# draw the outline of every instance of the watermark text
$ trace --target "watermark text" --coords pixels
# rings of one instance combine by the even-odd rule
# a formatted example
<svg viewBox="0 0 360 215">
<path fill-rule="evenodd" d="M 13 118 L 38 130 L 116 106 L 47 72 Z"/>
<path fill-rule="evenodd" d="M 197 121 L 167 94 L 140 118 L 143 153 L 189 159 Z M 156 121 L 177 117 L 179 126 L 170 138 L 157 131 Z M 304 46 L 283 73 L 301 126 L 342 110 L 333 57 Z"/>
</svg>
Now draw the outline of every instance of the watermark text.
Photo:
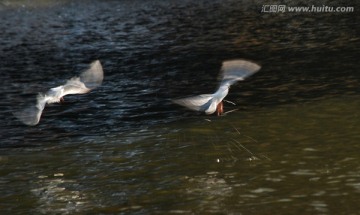
<svg viewBox="0 0 360 215">
<path fill-rule="evenodd" d="M 354 12 L 354 7 L 348 6 L 344 7 L 340 7 L 326 6 L 325 5 L 319 6 L 313 6 L 315 5 L 309 6 L 295 6 L 279 5 L 273 4 L 275 5 L 262 5 L 261 13 L 283 13 L 287 12 L 300 13 L 345 13 Z"/>
</svg>

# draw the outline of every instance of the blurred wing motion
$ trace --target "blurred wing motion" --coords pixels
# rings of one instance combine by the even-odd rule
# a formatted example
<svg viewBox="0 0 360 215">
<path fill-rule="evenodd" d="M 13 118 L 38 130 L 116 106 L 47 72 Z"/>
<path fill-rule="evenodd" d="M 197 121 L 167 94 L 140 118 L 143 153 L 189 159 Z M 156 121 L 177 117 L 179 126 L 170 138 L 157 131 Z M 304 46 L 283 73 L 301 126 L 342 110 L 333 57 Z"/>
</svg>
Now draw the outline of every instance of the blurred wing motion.
<svg viewBox="0 0 360 215">
<path fill-rule="evenodd" d="M 89 69 L 80 74 L 80 81 L 85 84 L 87 88 L 91 89 L 91 90 L 96 88 L 102 84 L 103 78 L 103 69 L 101 64 L 99 60 L 96 60 L 91 64 Z"/>
<path fill-rule="evenodd" d="M 224 61 L 222 65 L 220 76 L 222 80 L 221 84 L 219 85 L 227 84 L 227 83 L 231 85 L 238 81 L 241 81 L 259 71 L 261 67 L 257 64 L 250 61 L 244 60 L 231 60 L 229 61 Z"/>
<path fill-rule="evenodd" d="M 219 103 L 225 98 L 229 91 L 229 87 L 237 81 L 241 81 L 255 73 L 261 68 L 258 64 L 245 60 L 232 60 L 228 61 L 224 61 L 222 65 L 221 71 L 221 80 L 222 80 L 218 89 L 215 93 L 211 94 L 206 94 L 173 100 L 174 103 L 184 106 L 192 110 L 204 112 L 207 114 L 211 114 L 215 112 Z"/>
<path fill-rule="evenodd" d="M 70 94 L 84 94 L 101 85 L 103 78 L 103 70 L 99 60 L 96 60 L 91 64 L 89 69 L 80 74 L 80 77 L 75 77 L 68 80 L 65 84 L 51 89 L 44 94 L 39 93 L 37 97 L 37 101 L 36 105 L 30 106 L 20 111 L 14 113 L 14 116 L 27 125 L 35 125 L 39 123 L 42 112 L 46 104 L 57 103 L 61 101 L 63 96 Z"/>
<path fill-rule="evenodd" d="M 37 104 L 35 105 L 30 106 L 20 111 L 14 113 L 15 118 L 16 117 L 25 124 L 28 125 L 35 125 L 39 122 L 41 115 L 46 103 L 46 99 L 45 99 L 44 95 L 40 94 L 37 97 Z"/>
</svg>

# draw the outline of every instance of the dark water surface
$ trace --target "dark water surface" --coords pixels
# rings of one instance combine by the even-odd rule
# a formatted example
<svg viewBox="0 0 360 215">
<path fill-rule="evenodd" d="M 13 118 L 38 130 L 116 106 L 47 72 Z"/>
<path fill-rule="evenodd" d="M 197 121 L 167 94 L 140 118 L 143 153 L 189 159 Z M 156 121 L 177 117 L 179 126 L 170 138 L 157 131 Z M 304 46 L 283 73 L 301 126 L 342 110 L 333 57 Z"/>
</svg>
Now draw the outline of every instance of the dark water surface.
<svg viewBox="0 0 360 215">
<path fill-rule="evenodd" d="M 0 94 L 0 212 L 6 214 L 77 214 L 102 213 L 167 214 L 172 213 L 197 214 L 358 214 L 360 193 L 360 98 L 358 57 L 360 46 L 358 4 L 346 5 L 332 1 L 321 3 L 330 6 L 355 6 L 355 13 L 260 13 L 263 2 L 230 0 L 214 1 L 137 1 L 4 1 L 0 2 L 0 71 L 1 77 Z M 222 61 L 237 58 L 251 59 L 263 65 L 260 72 L 247 80 L 232 87 L 228 99 L 238 105 L 225 104 L 225 111 L 237 110 L 222 117 L 206 116 L 186 110 L 171 103 L 171 99 L 195 94 L 210 93 L 217 87 L 217 77 Z M 62 84 L 67 79 L 77 75 L 95 58 L 102 62 L 105 75 L 103 85 L 89 94 L 66 96 L 64 104 L 54 104 L 46 107 L 40 123 L 33 127 L 24 126 L 11 115 L 13 111 L 34 100 L 37 93 Z M 318 3 L 302 0 L 301 5 L 310 6 Z"/>
</svg>

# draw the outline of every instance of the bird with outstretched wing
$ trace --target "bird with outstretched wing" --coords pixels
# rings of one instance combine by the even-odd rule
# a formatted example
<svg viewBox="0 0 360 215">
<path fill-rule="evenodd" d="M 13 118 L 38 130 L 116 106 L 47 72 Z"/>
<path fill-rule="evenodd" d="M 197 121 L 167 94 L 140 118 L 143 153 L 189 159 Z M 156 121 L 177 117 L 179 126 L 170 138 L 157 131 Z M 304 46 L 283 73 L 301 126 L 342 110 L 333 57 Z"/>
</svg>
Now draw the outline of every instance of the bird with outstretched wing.
<svg viewBox="0 0 360 215">
<path fill-rule="evenodd" d="M 223 61 L 220 76 L 221 82 L 218 89 L 215 93 L 211 94 L 205 94 L 184 98 L 176 99 L 172 101 L 175 103 L 181 105 L 195 111 L 205 112 L 207 114 L 212 114 L 216 111 L 218 116 L 219 115 L 223 114 L 223 105 L 222 100 L 227 96 L 230 86 L 238 81 L 242 81 L 246 78 L 252 75 L 260 70 L 261 66 L 253 62 L 246 60 L 240 59 L 235 60 Z"/>
<path fill-rule="evenodd" d="M 56 87 L 52 88 L 45 93 L 39 93 L 37 97 L 37 103 L 22 110 L 15 112 L 14 115 L 17 118 L 22 122 L 27 125 L 35 125 L 39 123 L 41 116 L 46 104 L 57 103 L 63 100 L 63 96 L 71 94 L 83 94 L 87 93 L 101 85 L 104 77 L 102 66 L 98 59 L 91 64 L 89 69 L 81 73 L 79 77 L 74 77 L 69 80 L 63 85 Z"/>
</svg>

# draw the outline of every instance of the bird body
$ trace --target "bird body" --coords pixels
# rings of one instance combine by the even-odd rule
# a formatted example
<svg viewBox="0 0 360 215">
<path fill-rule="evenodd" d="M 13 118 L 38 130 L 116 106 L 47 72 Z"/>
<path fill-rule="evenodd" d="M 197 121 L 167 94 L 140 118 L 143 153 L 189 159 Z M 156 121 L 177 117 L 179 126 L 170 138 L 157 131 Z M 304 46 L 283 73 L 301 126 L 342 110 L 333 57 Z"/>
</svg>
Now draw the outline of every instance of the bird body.
<svg viewBox="0 0 360 215">
<path fill-rule="evenodd" d="M 74 94 L 83 94 L 87 93 L 92 89 L 87 88 L 83 82 L 81 82 L 79 77 L 75 77 L 67 81 L 65 85 L 57 86 L 59 87 L 52 88 L 46 93 L 47 101 L 48 104 L 55 103 L 59 103 L 65 95 Z"/>
<path fill-rule="evenodd" d="M 103 70 L 99 60 L 96 60 L 91 64 L 89 69 L 81 73 L 80 77 L 74 77 L 69 80 L 63 85 L 49 89 L 45 94 L 39 93 L 37 97 L 37 103 L 13 114 L 26 125 L 35 125 L 39 123 L 41 115 L 44 109 L 46 104 L 57 103 L 63 100 L 63 96 L 71 94 L 84 94 L 101 85 L 103 78 Z"/>
<path fill-rule="evenodd" d="M 214 113 L 216 110 L 218 115 L 221 115 L 223 111 L 222 102 L 227 95 L 229 91 L 230 86 L 238 81 L 242 81 L 249 76 L 257 72 L 261 67 L 257 64 L 250 61 L 244 60 L 232 60 L 228 61 L 224 61 L 222 65 L 220 76 L 221 82 L 219 87 L 215 93 L 211 94 L 205 94 L 184 98 L 176 99 L 172 101 L 175 103 L 184 106 L 192 110 L 204 112 L 209 115 Z"/>
</svg>

